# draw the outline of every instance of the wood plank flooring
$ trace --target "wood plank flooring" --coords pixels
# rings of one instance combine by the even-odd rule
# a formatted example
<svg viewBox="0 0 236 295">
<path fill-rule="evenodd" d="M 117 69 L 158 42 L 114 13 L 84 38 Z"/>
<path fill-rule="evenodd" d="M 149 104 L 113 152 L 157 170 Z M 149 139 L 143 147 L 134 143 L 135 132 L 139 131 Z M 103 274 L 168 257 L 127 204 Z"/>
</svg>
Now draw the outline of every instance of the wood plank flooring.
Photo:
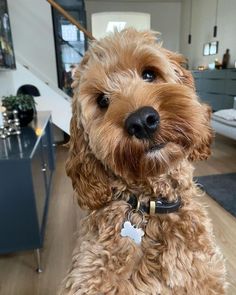
<svg viewBox="0 0 236 295">
<path fill-rule="evenodd" d="M 0 295 L 53 295 L 55 294 L 62 279 L 65 275 L 71 260 L 71 255 L 75 239 L 76 223 L 82 214 L 78 209 L 76 203 L 73 199 L 73 194 L 70 181 L 66 176 L 64 170 L 64 165 L 67 154 L 67 149 L 63 147 L 57 147 L 57 166 L 53 181 L 53 186 L 49 210 L 47 226 L 44 247 L 42 254 L 43 273 L 39 274 L 35 272 L 36 261 L 32 251 L 3 255 L 0 256 Z M 223 252 L 227 262 L 228 276 L 229 284 L 228 295 L 236 295 L 236 219 L 227 212 L 208 196 L 204 196 L 203 200 L 208 207 L 209 214 L 213 221 L 214 228 L 217 241 Z M 196 166 L 195 175 L 204 175 L 233 172 L 236 172 L 236 142 L 217 135 L 213 148 L 213 155 L 208 161 L 199 163 Z"/>
<path fill-rule="evenodd" d="M 227 295 L 236 295 L 236 218 L 226 211 L 216 202 L 211 198 L 205 194 L 203 201 L 207 204 L 209 214 L 212 221 L 216 238 L 217 243 L 220 247 L 223 253 L 226 260 L 227 272 L 228 272 L 227 277 L 229 284 L 228 291 Z M 214 174 L 220 174 L 227 173 L 236 172 L 236 141 L 217 135 L 215 141 L 213 145 L 212 155 L 209 160 L 203 162 L 199 162 L 195 165 L 196 169 L 195 172 L 195 176 L 200 176 Z"/>
</svg>

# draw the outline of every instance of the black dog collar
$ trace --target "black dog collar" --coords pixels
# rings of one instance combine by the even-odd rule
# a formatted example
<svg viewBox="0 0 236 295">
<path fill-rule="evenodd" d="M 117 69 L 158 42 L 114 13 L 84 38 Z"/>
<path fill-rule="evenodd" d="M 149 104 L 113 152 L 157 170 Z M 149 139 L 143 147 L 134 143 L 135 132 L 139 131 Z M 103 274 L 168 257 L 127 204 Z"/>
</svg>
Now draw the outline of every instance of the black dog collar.
<svg viewBox="0 0 236 295">
<path fill-rule="evenodd" d="M 138 200 L 136 196 L 132 194 L 127 202 L 131 205 L 134 210 L 141 211 L 151 215 L 160 214 L 166 214 L 174 212 L 178 210 L 181 206 L 181 200 L 179 196 L 175 201 L 171 202 L 168 202 L 165 198 L 161 197 L 159 197 L 155 200 L 151 200 L 147 203 L 143 203 L 139 201 Z"/>
</svg>

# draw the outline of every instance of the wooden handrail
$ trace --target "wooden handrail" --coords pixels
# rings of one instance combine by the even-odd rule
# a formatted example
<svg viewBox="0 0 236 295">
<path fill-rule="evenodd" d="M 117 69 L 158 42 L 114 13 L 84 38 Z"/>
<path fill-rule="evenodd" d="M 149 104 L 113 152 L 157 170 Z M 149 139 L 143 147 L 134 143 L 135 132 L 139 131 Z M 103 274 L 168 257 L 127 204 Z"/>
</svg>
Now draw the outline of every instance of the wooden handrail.
<svg viewBox="0 0 236 295">
<path fill-rule="evenodd" d="M 47 0 L 47 2 L 49 2 L 53 8 L 54 8 L 59 12 L 69 21 L 73 24 L 86 35 L 89 39 L 94 40 L 96 40 L 95 39 L 92 34 L 88 31 L 77 21 L 68 13 L 57 3 L 53 0 Z"/>
</svg>

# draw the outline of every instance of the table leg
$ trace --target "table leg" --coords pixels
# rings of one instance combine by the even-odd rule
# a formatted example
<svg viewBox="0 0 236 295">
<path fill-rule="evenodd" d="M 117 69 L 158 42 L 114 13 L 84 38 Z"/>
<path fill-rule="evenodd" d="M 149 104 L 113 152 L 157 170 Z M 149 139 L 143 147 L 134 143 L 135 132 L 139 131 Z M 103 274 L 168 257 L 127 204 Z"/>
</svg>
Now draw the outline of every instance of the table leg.
<svg viewBox="0 0 236 295">
<path fill-rule="evenodd" d="M 37 262 L 37 267 L 36 271 L 39 273 L 42 273 L 43 271 L 41 267 L 41 262 L 40 249 L 37 249 L 35 250 Z"/>
</svg>

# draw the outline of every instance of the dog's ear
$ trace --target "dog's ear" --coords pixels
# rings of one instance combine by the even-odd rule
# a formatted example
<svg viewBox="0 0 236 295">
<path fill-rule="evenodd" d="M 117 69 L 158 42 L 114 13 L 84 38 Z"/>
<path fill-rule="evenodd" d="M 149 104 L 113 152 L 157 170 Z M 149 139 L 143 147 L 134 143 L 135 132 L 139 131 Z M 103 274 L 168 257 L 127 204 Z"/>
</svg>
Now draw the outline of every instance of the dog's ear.
<svg viewBox="0 0 236 295">
<path fill-rule="evenodd" d="M 194 79 L 190 71 L 188 70 L 187 69 L 187 62 L 186 58 L 182 55 L 177 53 L 175 53 L 166 49 L 162 48 L 162 50 L 163 50 L 170 61 L 172 65 L 172 66 L 176 73 L 178 77 L 179 83 L 180 83 L 193 89 L 194 90 L 195 90 L 195 86 Z"/>
<path fill-rule="evenodd" d="M 211 145 L 213 140 L 213 136 L 214 134 L 210 124 L 211 116 L 212 112 L 210 107 L 206 104 L 202 104 L 203 113 L 204 117 L 204 121 L 202 126 L 204 126 L 201 130 L 201 137 L 198 138 L 198 140 L 194 146 L 188 158 L 191 161 L 202 160 L 206 160 L 211 154 Z"/>
<path fill-rule="evenodd" d="M 79 105 L 76 97 L 73 98 L 72 108 L 73 112 L 71 121 L 70 126 L 70 132 L 69 153 L 69 157 L 66 164 L 66 171 L 69 177 L 71 178 L 74 190 L 75 190 L 78 198 L 79 205 L 83 208 L 96 209 L 102 206 L 111 200 L 112 196 L 111 189 L 109 183 L 109 179 L 108 175 L 100 161 L 95 158 L 91 151 L 89 147 L 88 141 L 82 125 L 79 120 L 80 116 Z"/>
<path fill-rule="evenodd" d="M 79 66 L 76 67 L 73 72 L 72 76 L 73 80 L 72 85 L 71 85 L 73 89 L 74 89 L 78 88 L 81 76 L 81 71 L 82 73 L 87 64 L 89 60 L 90 56 L 89 52 L 87 51 L 84 56 L 82 60 L 79 65 Z"/>
<path fill-rule="evenodd" d="M 213 133 L 212 129 L 210 125 L 211 115 L 212 112 L 210 107 L 206 104 L 202 104 L 202 114 L 203 118 L 202 127 L 203 125 L 201 136 L 198 138 L 196 143 L 188 158 L 190 161 L 203 160 L 207 159 L 211 154 L 211 145 L 213 138 Z M 195 86 L 194 79 L 190 71 L 186 70 L 186 59 L 181 55 L 170 51 L 165 49 L 163 49 L 166 55 L 169 59 L 178 77 L 179 83 L 189 87 L 195 91 Z"/>
</svg>

